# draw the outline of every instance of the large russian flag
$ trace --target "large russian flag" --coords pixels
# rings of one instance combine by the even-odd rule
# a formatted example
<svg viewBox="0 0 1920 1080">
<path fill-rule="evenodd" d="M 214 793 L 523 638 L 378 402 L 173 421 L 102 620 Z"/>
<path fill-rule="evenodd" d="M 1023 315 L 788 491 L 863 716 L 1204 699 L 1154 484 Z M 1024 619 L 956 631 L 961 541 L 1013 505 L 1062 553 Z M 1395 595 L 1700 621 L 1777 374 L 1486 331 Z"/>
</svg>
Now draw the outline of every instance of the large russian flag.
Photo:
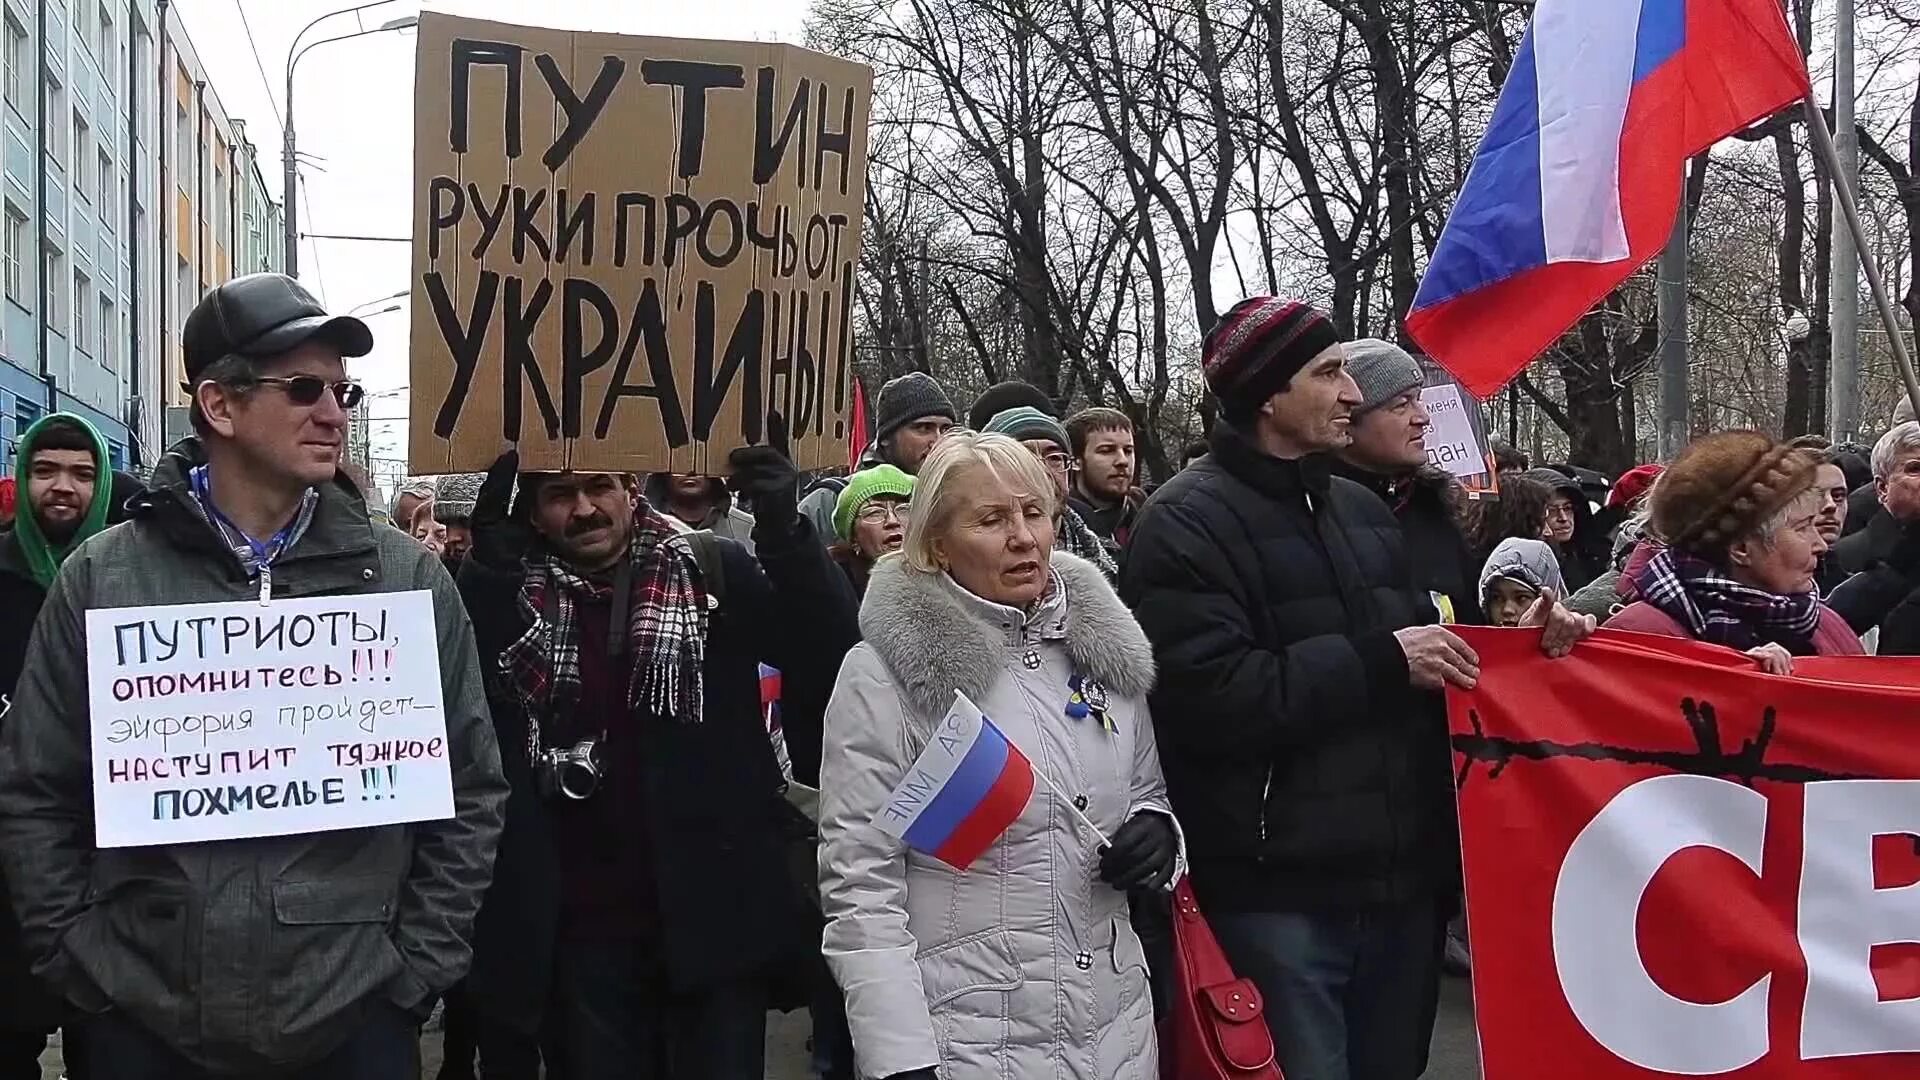
<svg viewBox="0 0 1920 1080">
<path fill-rule="evenodd" d="M 935 729 L 927 745 L 875 818 L 874 825 L 916 849 L 962 871 L 967 868 L 997 840 L 1027 807 L 1036 781 L 1030 761 L 968 698 L 957 692 L 955 703 Z"/>
<path fill-rule="evenodd" d="M 1467 178 L 1405 321 L 1410 336 L 1477 396 L 1488 397 L 1549 347 L 1604 296 L 1660 251 L 1669 238 L 1681 197 L 1684 163 L 1715 142 L 1808 95 L 1808 75 L 1778 0 L 1540 0 Z"/>
</svg>

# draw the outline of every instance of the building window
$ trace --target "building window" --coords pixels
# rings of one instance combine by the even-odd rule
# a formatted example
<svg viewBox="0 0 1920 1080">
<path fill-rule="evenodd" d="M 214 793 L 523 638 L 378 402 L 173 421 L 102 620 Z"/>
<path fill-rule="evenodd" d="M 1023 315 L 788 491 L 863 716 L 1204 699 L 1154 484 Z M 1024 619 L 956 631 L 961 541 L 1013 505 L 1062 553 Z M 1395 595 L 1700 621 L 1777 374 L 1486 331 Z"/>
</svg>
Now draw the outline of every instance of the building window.
<svg viewBox="0 0 1920 1080">
<path fill-rule="evenodd" d="M 185 257 L 177 258 L 175 291 L 177 306 L 172 318 L 176 327 L 182 326 L 188 313 L 192 310 L 200 297 L 193 290 L 193 281 L 190 267 Z"/>
<path fill-rule="evenodd" d="M 47 133 L 47 152 L 59 166 L 64 168 L 67 160 L 66 149 L 67 127 L 58 123 L 56 119 L 66 111 L 64 94 L 61 84 L 49 74 L 44 82 L 44 91 L 47 96 L 47 115 L 55 119 Z"/>
<path fill-rule="evenodd" d="M 23 306 L 30 306 L 22 261 L 27 237 L 28 220 L 26 215 L 8 201 L 5 206 L 4 235 L 4 274 L 6 295 Z"/>
<path fill-rule="evenodd" d="M 117 180 L 112 159 L 107 150 L 103 147 L 98 150 L 97 159 L 98 194 L 97 203 L 102 220 L 109 228 L 117 227 L 112 219 L 116 200 L 115 195 Z"/>
<path fill-rule="evenodd" d="M 115 85 L 116 60 L 116 46 L 113 23 L 107 8 L 103 3 L 98 12 L 97 35 L 98 58 L 103 72 L 104 81 L 110 86 Z"/>
<path fill-rule="evenodd" d="M 92 144 L 89 125 L 77 109 L 73 116 L 72 165 L 71 169 L 73 190 L 77 197 L 91 202 L 88 166 Z"/>
<path fill-rule="evenodd" d="M 90 324 L 92 317 L 91 309 L 94 299 L 91 294 L 90 280 L 84 272 L 75 271 L 73 278 L 73 345 L 81 352 L 91 354 L 93 350 L 93 328 Z"/>
<path fill-rule="evenodd" d="M 84 39 L 88 35 L 89 29 L 91 5 L 83 0 L 77 0 L 72 9 L 72 15 L 73 29 L 76 35 Z"/>
<path fill-rule="evenodd" d="M 194 151 L 195 139 L 191 121 L 184 105 L 177 105 L 175 136 L 176 143 L 173 170 L 177 185 L 180 191 L 189 193 L 193 192 L 196 166 Z"/>
<path fill-rule="evenodd" d="M 5 100 L 23 116 L 30 115 L 32 110 L 24 88 L 25 73 L 30 62 L 29 38 L 25 29 L 9 10 L 4 16 L 4 32 Z"/>
<path fill-rule="evenodd" d="M 43 271 L 48 290 L 46 324 L 57 333 L 65 333 L 66 306 L 64 286 L 68 283 L 63 254 L 59 249 L 49 245 L 45 248 Z"/>
<path fill-rule="evenodd" d="M 95 355 L 99 365 L 118 373 L 118 344 L 117 333 L 119 329 L 115 306 L 103 291 L 98 300 L 98 316 L 97 331 L 99 335 L 99 343 Z"/>
</svg>

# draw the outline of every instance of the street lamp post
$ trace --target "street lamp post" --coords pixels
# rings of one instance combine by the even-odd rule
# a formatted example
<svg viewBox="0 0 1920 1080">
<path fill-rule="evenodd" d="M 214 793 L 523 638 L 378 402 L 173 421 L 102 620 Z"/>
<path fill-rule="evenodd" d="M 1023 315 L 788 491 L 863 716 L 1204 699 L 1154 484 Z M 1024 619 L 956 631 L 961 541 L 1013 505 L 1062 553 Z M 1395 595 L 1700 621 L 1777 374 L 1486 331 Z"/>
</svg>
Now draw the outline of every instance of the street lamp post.
<svg viewBox="0 0 1920 1080">
<path fill-rule="evenodd" d="M 294 116 L 294 77 L 297 64 L 305 53 L 316 46 L 382 32 L 405 29 L 417 25 L 418 16 L 403 16 L 374 27 L 321 39 L 301 47 L 300 42 L 306 33 L 326 19 L 384 5 L 393 0 L 375 0 L 371 2 L 323 14 L 308 23 L 296 36 L 291 46 L 285 72 L 285 115 L 283 125 L 283 182 L 285 267 L 289 276 L 298 278 L 298 238 L 296 144 Z"/>
<path fill-rule="evenodd" d="M 363 309 L 372 307 L 376 305 L 409 298 L 411 294 L 410 290 L 403 289 L 387 295 L 357 304 L 348 309 L 347 314 L 356 315 Z M 394 303 L 372 314 L 382 314 L 394 311 L 400 310 L 401 304 Z"/>
</svg>

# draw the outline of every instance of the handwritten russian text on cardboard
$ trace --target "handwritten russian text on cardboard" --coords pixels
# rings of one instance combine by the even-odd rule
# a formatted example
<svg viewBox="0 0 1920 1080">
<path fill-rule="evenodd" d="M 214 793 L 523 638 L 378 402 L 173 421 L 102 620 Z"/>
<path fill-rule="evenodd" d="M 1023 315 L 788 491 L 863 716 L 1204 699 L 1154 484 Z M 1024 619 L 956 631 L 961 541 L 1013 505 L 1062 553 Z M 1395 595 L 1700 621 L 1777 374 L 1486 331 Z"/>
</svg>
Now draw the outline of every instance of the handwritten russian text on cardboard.
<svg viewBox="0 0 1920 1080">
<path fill-rule="evenodd" d="M 770 410 L 788 417 L 796 464 L 812 468 L 846 460 L 853 357 L 850 321 L 861 236 L 871 69 L 786 45 L 649 38 L 528 28 L 424 13 L 419 28 L 415 148 L 415 255 L 410 466 L 421 474 L 484 469 L 507 443 L 518 444 L 523 467 L 719 473 L 731 449 L 763 440 Z"/>
</svg>

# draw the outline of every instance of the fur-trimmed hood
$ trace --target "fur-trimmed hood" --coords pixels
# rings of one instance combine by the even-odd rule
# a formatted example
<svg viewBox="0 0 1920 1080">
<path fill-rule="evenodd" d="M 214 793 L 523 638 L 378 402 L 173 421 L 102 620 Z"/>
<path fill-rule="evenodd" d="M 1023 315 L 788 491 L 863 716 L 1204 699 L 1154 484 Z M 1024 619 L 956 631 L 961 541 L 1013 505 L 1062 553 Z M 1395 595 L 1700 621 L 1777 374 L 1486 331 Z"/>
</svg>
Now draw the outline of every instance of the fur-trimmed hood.
<svg viewBox="0 0 1920 1080">
<path fill-rule="evenodd" d="M 887 557 L 873 568 L 859 619 L 864 639 L 897 678 L 899 692 L 920 712 L 938 717 L 950 706 L 956 689 L 977 700 L 985 696 L 1002 670 L 1008 643 L 938 576 L 914 571 L 899 557 Z M 1130 697 L 1143 697 L 1154 685 L 1154 659 L 1150 642 L 1102 574 L 1086 560 L 1055 550 L 1050 563 L 1066 595 L 1066 650 L 1079 670 L 1113 692 Z"/>
</svg>

